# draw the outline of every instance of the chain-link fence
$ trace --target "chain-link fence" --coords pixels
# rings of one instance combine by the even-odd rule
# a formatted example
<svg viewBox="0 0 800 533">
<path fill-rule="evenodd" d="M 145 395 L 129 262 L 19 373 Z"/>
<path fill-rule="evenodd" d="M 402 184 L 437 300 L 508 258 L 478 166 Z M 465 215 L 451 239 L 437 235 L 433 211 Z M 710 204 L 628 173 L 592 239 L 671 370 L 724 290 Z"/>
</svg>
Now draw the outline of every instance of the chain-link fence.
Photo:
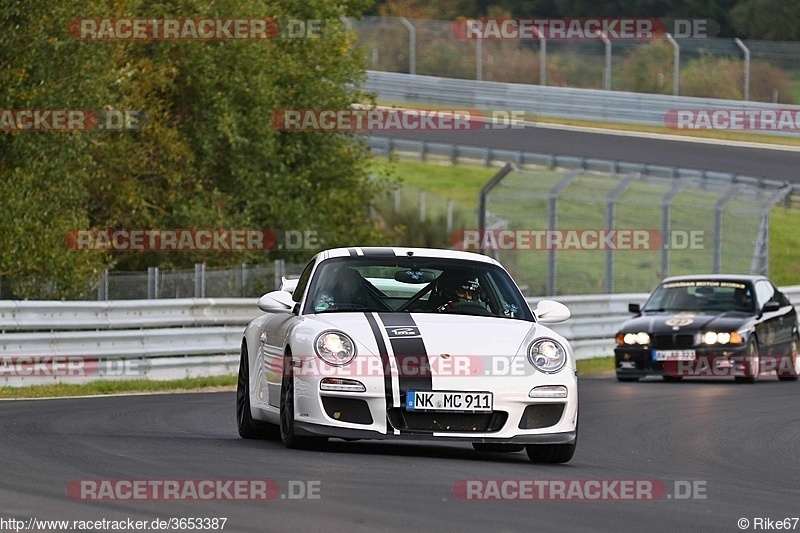
<svg viewBox="0 0 800 533">
<path fill-rule="evenodd" d="M 559 295 L 634 292 L 647 292 L 665 276 L 709 272 L 766 274 L 768 269 L 769 212 L 791 189 L 769 190 L 743 184 L 731 185 L 691 176 L 677 178 L 646 172 L 622 173 L 583 169 L 519 170 L 509 164 L 485 191 L 483 203 L 486 214 L 495 215 L 493 223 L 487 216 L 481 229 L 463 234 L 462 246 L 492 254 L 507 267 L 527 295 Z"/>
<path fill-rule="evenodd" d="M 382 17 L 365 17 L 361 20 L 349 19 L 348 23 L 358 35 L 358 43 L 364 51 L 367 69 L 453 78 L 677 95 L 796 104 L 800 99 L 800 42 L 748 41 L 717 38 L 661 38 L 650 40 L 504 40 L 459 38 L 453 21 L 446 21 Z"/>
<path fill-rule="evenodd" d="M 105 271 L 97 279 L 87 280 L 87 289 L 80 300 L 114 300 L 182 298 L 222 298 L 259 297 L 265 293 L 280 288 L 282 277 L 299 277 L 305 264 L 287 264 L 282 260 L 278 260 L 273 263 L 261 265 L 241 264 L 234 268 L 228 267 L 209 268 L 202 264 L 196 264 L 194 269 L 184 270 L 164 270 L 152 266 L 146 271 L 133 272 L 115 271 Z M 13 291 L 13 285 L 8 279 L 0 281 L 0 300 L 11 300 L 19 298 Z"/>
</svg>

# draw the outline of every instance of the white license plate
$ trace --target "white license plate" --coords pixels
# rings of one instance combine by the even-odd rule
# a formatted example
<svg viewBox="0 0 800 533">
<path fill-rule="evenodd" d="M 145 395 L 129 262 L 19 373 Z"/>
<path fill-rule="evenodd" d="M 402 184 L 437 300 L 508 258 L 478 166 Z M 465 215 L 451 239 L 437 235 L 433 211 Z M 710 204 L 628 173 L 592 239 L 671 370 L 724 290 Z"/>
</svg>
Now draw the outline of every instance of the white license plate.
<svg viewBox="0 0 800 533">
<path fill-rule="evenodd" d="M 695 350 L 653 350 L 653 360 L 658 361 L 694 361 L 696 358 L 696 354 Z"/>
<path fill-rule="evenodd" d="M 493 408 L 493 393 L 455 392 L 409 391 L 406 397 L 406 409 L 410 411 L 447 411 L 470 412 L 491 412 Z"/>
</svg>

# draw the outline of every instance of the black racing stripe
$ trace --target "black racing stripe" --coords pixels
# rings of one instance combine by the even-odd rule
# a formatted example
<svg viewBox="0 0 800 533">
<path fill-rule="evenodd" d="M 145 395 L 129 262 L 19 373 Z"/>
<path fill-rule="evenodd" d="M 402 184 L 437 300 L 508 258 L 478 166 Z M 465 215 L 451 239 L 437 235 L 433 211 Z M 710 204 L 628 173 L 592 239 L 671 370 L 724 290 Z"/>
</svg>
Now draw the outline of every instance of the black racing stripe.
<svg viewBox="0 0 800 533">
<path fill-rule="evenodd" d="M 362 248 L 362 253 L 363 251 L 365 257 L 388 256 L 392 257 L 397 256 L 392 248 L 384 247 L 375 247 L 373 248 Z"/>
<path fill-rule="evenodd" d="M 354 248 L 348 248 L 348 252 L 350 257 L 355 257 L 358 255 L 356 249 Z"/>
<path fill-rule="evenodd" d="M 390 337 L 390 341 L 398 368 L 398 375 L 401 405 L 405 404 L 405 393 L 409 390 L 433 391 L 432 374 L 426 348 L 422 337 Z M 401 326 L 416 327 L 416 323 L 410 313 L 379 313 L 379 316 L 385 327 L 389 328 Z"/>
<path fill-rule="evenodd" d="M 390 362 L 386 345 L 383 338 L 379 325 L 371 313 L 364 313 L 376 340 L 384 374 L 384 383 L 386 403 L 387 410 L 394 406 Z M 387 432 L 391 428 L 387 415 Z"/>
</svg>

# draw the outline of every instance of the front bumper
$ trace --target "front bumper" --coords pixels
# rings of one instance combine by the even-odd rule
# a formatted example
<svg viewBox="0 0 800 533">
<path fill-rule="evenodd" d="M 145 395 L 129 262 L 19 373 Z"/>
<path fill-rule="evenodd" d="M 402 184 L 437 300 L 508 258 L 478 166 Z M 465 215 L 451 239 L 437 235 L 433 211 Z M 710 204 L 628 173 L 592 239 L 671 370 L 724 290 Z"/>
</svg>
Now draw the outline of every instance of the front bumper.
<svg viewBox="0 0 800 533">
<path fill-rule="evenodd" d="M 364 392 L 320 390 L 323 377 L 300 371 L 295 374 L 295 426 L 298 435 L 335 437 L 349 439 L 394 439 L 459 441 L 489 443 L 554 444 L 575 442 L 578 402 L 577 380 L 574 369 L 569 366 L 554 374 L 535 372 L 524 375 L 453 375 L 433 377 L 433 391 L 491 392 L 493 396 L 493 411 L 485 413 L 462 413 L 438 411 L 406 411 L 404 391 L 399 390 L 397 380 L 392 380 L 393 389 L 387 394 L 384 375 L 368 375 L 348 376 L 364 384 Z M 559 385 L 566 387 L 566 398 L 533 398 L 528 395 L 533 388 L 547 385 Z M 490 369 L 491 357 L 483 368 Z"/>
<path fill-rule="evenodd" d="M 746 375 L 747 343 L 723 349 L 707 346 L 696 346 L 689 349 L 695 351 L 695 360 L 665 361 L 658 361 L 654 359 L 654 349 L 637 346 L 616 346 L 615 351 L 615 367 L 617 377 L 624 377 L 639 378 L 651 375 L 656 376 L 681 377 L 733 377 Z"/>
</svg>

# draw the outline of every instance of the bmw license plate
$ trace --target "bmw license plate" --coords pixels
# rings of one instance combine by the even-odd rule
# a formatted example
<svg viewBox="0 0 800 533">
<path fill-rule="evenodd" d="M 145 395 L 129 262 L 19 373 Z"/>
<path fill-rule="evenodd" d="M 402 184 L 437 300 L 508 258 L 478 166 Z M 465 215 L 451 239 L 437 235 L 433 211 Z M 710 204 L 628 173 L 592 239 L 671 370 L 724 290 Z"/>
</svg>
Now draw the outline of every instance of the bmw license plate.
<svg viewBox="0 0 800 533">
<path fill-rule="evenodd" d="M 468 412 L 491 412 L 493 408 L 493 393 L 482 392 L 478 393 L 472 392 L 443 392 L 421 391 L 407 391 L 406 400 L 406 410 L 413 411 L 445 411 Z"/>
<path fill-rule="evenodd" d="M 694 361 L 696 358 L 696 354 L 695 350 L 653 350 L 653 361 Z"/>
</svg>

